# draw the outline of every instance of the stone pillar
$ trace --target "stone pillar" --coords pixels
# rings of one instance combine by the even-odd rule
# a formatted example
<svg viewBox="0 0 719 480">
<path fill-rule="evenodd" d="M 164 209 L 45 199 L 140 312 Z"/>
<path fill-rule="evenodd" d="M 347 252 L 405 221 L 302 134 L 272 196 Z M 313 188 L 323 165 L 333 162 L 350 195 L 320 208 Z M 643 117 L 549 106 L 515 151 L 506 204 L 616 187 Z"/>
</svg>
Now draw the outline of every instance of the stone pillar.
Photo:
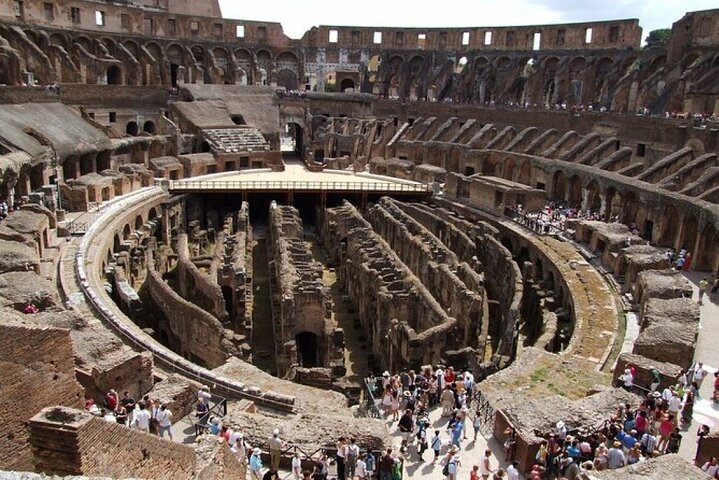
<svg viewBox="0 0 719 480">
<path fill-rule="evenodd" d="M 583 188 L 582 191 L 582 196 L 581 207 L 580 207 L 582 211 L 587 211 L 589 208 L 589 190 Z"/>
<path fill-rule="evenodd" d="M 627 107 L 627 113 L 635 113 L 637 109 L 638 82 L 634 81 L 631 85 L 630 88 Z"/>
</svg>

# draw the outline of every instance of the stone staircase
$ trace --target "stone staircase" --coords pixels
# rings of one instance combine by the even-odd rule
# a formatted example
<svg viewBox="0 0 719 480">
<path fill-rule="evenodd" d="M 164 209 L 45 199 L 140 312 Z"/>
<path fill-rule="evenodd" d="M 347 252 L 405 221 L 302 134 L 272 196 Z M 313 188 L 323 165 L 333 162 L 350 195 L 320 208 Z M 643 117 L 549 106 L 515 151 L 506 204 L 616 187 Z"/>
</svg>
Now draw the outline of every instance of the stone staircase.
<svg viewBox="0 0 719 480">
<path fill-rule="evenodd" d="M 213 151 L 219 153 L 235 153 L 259 151 L 270 151 L 270 145 L 257 128 L 245 128 L 217 129 L 207 129 L 202 132 L 205 139 L 210 145 Z"/>
</svg>

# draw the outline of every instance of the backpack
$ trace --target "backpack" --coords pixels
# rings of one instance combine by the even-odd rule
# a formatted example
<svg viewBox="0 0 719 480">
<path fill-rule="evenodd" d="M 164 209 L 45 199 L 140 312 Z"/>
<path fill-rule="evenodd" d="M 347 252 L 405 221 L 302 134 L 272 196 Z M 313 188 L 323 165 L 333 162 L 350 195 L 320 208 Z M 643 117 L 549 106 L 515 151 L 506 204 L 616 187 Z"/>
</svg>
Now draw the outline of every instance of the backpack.
<svg viewBox="0 0 719 480">
<path fill-rule="evenodd" d="M 347 458 L 346 462 L 350 465 L 354 465 L 356 463 L 358 456 L 358 448 L 354 448 L 350 446 L 347 451 Z"/>
<path fill-rule="evenodd" d="M 444 466 L 442 470 L 442 475 L 445 476 L 445 477 L 449 475 L 449 465 L 454 462 L 451 462 L 451 461 L 444 465 Z"/>
</svg>

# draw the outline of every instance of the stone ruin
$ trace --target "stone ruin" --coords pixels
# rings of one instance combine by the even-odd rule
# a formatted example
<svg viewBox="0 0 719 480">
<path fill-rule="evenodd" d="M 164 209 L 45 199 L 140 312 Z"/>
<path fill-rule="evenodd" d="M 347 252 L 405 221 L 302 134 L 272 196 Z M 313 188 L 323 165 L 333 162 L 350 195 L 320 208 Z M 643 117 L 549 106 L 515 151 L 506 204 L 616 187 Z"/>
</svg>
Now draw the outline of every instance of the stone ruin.
<svg viewBox="0 0 719 480">
<path fill-rule="evenodd" d="M 333 377 L 341 377 L 345 375 L 344 358 L 344 331 L 336 325 L 331 316 L 331 301 L 328 288 L 324 285 L 322 264 L 313 259 L 308 245 L 304 241 L 303 223 L 296 209 L 271 203 L 269 211 L 269 243 L 274 264 L 273 275 L 276 279 L 277 291 L 272 293 L 277 297 L 273 304 L 278 308 L 273 313 L 278 375 L 284 376 L 293 364 L 302 367 L 326 367 Z M 322 382 L 312 382 L 319 386 Z"/>
</svg>

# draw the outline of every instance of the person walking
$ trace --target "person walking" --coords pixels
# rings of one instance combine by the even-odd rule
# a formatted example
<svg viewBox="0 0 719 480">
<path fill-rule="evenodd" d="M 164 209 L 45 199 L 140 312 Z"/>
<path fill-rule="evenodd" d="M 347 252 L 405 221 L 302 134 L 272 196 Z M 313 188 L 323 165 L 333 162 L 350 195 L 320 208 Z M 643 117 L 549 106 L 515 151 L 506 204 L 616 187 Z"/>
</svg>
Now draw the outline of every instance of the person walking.
<svg viewBox="0 0 719 480">
<path fill-rule="evenodd" d="M 491 454 L 491 450 L 487 449 L 484 454 L 480 462 L 480 475 L 483 480 L 487 480 L 493 471 L 490 460 Z"/>
<path fill-rule="evenodd" d="M 160 411 L 157 418 L 159 427 L 159 436 L 162 438 L 166 432 L 171 442 L 173 439 L 171 428 L 172 424 L 172 411 L 168 409 L 166 405 L 163 404 L 160 408 Z"/>
<path fill-rule="evenodd" d="M 279 437 L 279 429 L 274 429 L 272 437 L 268 441 L 269 450 L 270 454 L 270 468 L 273 470 L 279 470 L 279 468 L 282 452 L 285 446 L 285 442 Z"/>
<path fill-rule="evenodd" d="M 703 298 L 706 292 L 709 285 L 708 281 L 706 277 L 704 277 L 700 280 L 698 285 L 699 291 L 698 293 L 699 297 L 698 301 L 699 305 L 703 305 Z"/>
<path fill-rule="evenodd" d="M 262 476 L 261 471 L 263 467 L 261 456 L 261 449 L 257 447 L 254 449 L 249 462 L 251 474 L 253 480 L 261 480 Z"/>
</svg>

